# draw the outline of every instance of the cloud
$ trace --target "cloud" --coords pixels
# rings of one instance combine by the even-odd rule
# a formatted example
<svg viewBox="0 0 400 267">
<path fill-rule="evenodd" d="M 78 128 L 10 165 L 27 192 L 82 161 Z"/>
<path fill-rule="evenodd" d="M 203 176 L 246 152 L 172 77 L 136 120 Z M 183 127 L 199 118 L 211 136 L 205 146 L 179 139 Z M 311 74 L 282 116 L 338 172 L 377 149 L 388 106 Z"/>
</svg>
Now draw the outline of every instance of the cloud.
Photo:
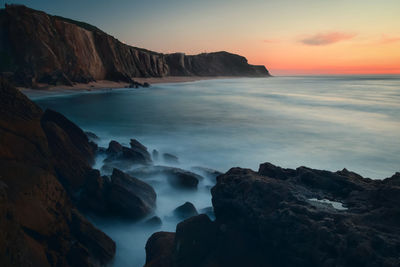
<svg viewBox="0 0 400 267">
<path fill-rule="evenodd" d="M 381 37 L 380 43 L 384 44 L 398 42 L 400 41 L 400 37 L 398 36 L 394 37 L 383 34 Z"/>
<path fill-rule="evenodd" d="M 331 32 L 327 33 L 321 33 L 306 37 L 300 40 L 300 42 L 306 45 L 317 46 L 328 45 L 342 41 L 348 40 L 353 38 L 357 35 L 353 33 L 334 32 Z"/>
<path fill-rule="evenodd" d="M 276 43 L 280 41 L 276 39 L 275 39 L 265 39 L 261 41 L 264 43 Z"/>
</svg>

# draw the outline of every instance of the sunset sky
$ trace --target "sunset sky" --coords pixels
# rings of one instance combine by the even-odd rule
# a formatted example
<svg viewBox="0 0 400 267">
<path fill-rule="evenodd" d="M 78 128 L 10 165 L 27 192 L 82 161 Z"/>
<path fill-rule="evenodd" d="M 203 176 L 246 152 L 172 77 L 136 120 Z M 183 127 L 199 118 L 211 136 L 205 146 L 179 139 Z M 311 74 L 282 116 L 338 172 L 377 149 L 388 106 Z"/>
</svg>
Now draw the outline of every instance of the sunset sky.
<svg viewBox="0 0 400 267">
<path fill-rule="evenodd" d="M 281 0 L 277 1 L 257 0 L 232 0 L 228 1 L 214 0 L 191 1 L 187 0 L 151 0 L 143 1 L 121 0 L 78 0 L 61 1 L 53 0 L 19 0 L 6 3 L 19 3 L 53 14 L 91 23 L 125 43 L 161 52 L 182 52 L 190 54 L 223 50 L 240 54 L 248 58 L 250 64 L 263 64 L 275 75 L 312 74 L 400 73 L 400 0 Z"/>
</svg>

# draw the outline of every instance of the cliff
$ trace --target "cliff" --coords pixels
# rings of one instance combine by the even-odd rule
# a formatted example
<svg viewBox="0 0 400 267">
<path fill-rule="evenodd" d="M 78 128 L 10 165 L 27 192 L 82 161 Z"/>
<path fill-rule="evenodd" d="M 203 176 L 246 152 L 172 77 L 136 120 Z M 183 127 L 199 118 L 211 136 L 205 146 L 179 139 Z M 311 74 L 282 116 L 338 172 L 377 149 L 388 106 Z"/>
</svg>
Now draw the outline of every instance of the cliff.
<svg viewBox="0 0 400 267">
<path fill-rule="evenodd" d="M 104 266 L 112 259 L 115 253 L 115 243 L 106 235 L 91 224 L 79 213 L 74 204 L 76 193 L 80 191 L 83 185 L 88 183 L 91 173 L 90 162 L 93 158 L 96 146 L 88 141 L 82 130 L 58 113 L 50 111 L 44 112 L 20 92 L 2 79 L 0 79 L 0 230 L 0 266 Z"/>
<path fill-rule="evenodd" d="M 96 80 L 130 81 L 135 77 L 191 76 L 269 76 L 269 73 L 265 67 L 249 65 L 244 57 L 224 52 L 207 53 L 191 56 L 187 56 L 181 53 L 171 54 L 164 54 L 126 45 L 92 25 L 60 17 L 54 16 L 19 5 L 7 5 L 0 12 L 0 72 L 7 76 L 17 84 L 23 86 L 34 86 L 38 83 L 71 85 L 75 82 L 81 82 L 85 83 Z"/>
</svg>

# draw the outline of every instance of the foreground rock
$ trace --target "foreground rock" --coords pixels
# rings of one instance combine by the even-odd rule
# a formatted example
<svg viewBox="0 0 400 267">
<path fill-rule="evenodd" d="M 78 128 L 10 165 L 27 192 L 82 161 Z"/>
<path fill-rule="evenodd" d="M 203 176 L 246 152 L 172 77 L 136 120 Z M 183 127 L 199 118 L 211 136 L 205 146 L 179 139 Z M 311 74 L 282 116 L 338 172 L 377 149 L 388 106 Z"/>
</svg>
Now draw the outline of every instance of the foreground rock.
<svg viewBox="0 0 400 267">
<path fill-rule="evenodd" d="M 92 159 L 93 152 L 92 146 L 83 132 L 59 113 L 48 111 L 44 114 L 41 109 L 5 81 L 0 79 L 0 266 L 104 266 L 112 259 L 115 253 L 115 243 L 106 235 L 92 225 L 76 210 L 74 203 L 79 191 L 88 179 L 87 175 L 90 170 L 89 163 Z"/>
<path fill-rule="evenodd" d="M 81 198 L 78 206 L 88 212 L 91 212 L 103 217 L 116 217 L 130 219 L 139 219 L 153 212 L 156 206 L 156 194 L 154 190 L 150 185 L 131 176 L 117 169 L 114 169 L 111 176 L 100 176 L 99 171 L 95 170 L 92 171 L 88 182 L 82 190 L 81 193 Z"/>
<path fill-rule="evenodd" d="M 105 172 L 110 172 L 114 168 L 118 168 L 125 169 L 130 168 L 135 165 L 147 165 L 152 164 L 151 156 L 146 147 L 134 139 L 131 139 L 130 144 L 131 147 L 127 147 L 122 145 L 116 141 L 111 141 L 106 151 L 107 156 L 103 163 L 105 163 L 103 168 Z"/>
<path fill-rule="evenodd" d="M 180 219 L 183 220 L 193 216 L 198 215 L 198 213 L 194 205 L 190 202 L 185 202 L 184 204 L 174 209 L 173 214 Z"/>
<path fill-rule="evenodd" d="M 175 234 L 167 232 L 157 232 L 152 235 L 147 242 L 145 247 L 146 251 L 146 267 L 168 267 L 172 266 L 172 262 L 171 255 L 173 251 L 174 245 L 174 238 Z"/>
<path fill-rule="evenodd" d="M 399 174 L 382 181 L 367 179 L 345 169 L 338 172 L 321 171 L 302 167 L 295 169 L 284 169 L 267 163 L 261 165 L 258 173 L 248 169 L 234 168 L 218 178 L 218 182 L 212 190 L 212 199 L 216 219 L 213 223 L 206 215 L 195 216 L 177 225 L 174 241 L 174 249 L 168 257 L 164 255 L 173 266 L 400 266 L 400 199 Z M 154 257 L 148 257 L 148 263 L 153 265 L 159 260 L 152 250 L 151 241 L 145 250 Z M 158 240 L 168 239 L 166 233 L 158 233 Z M 155 249 L 160 250 L 161 241 L 155 245 Z M 165 241 L 164 246 L 168 246 L 170 241 Z"/>
<path fill-rule="evenodd" d="M 135 169 L 128 172 L 132 175 L 141 178 L 145 179 L 153 176 L 160 175 L 166 175 L 168 183 L 177 188 L 186 189 L 196 189 L 199 182 L 203 177 L 194 173 L 181 169 L 172 167 L 160 166 L 150 166 L 148 167 L 144 167 Z"/>
<path fill-rule="evenodd" d="M 179 161 L 178 157 L 169 153 L 164 153 L 162 154 L 163 158 L 163 159 L 166 163 L 175 164 L 179 163 Z"/>
<path fill-rule="evenodd" d="M 107 198 L 111 210 L 123 215 L 126 217 L 139 218 L 143 217 L 150 213 L 155 209 L 156 203 L 156 194 L 153 188 L 149 185 L 116 169 L 114 169 L 111 179 L 110 187 Z"/>
</svg>

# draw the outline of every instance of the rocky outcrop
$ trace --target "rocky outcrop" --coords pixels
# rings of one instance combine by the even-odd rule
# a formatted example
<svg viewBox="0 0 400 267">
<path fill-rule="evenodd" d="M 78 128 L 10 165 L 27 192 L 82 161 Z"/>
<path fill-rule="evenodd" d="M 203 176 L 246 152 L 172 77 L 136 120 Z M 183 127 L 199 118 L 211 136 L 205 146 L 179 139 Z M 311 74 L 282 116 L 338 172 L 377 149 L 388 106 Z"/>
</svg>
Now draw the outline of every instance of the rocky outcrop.
<svg viewBox="0 0 400 267">
<path fill-rule="evenodd" d="M 149 185 L 116 169 L 114 169 L 111 179 L 110 188 L 107 197 L 111 210 L 120 214 L 126 217 L 135 218 L 141 218 L 153 211 L 156 205 L 156 194 L 153 188 Z"/>
<path fill-rule="evenodd" d="M 51 112 L 44 115 L 42 110 L 9 84 L 0 79 L 0 227 L 0 266 L 102 266 L 107 264 L 113 257 L 115 253 L 115 243 L 107 236 L 92 225 L 74 207 L 72 190 L 82 182 L 71 178 L 69 172 L 64 173 L 67 163 L 73 164 L 82 159 L 86 164 L 91 154 L 90 144 L 83 139 L 73 125 L 63 117 Z M 65 158 L 70 156 L 70 148 L 76 153 L 76 157 L 72 160 Z M 67 177 L 66 184 L 70 185 L 66 191 L 63 185 L 63 177 Z M 71 142 L 77 142 L 73 148 L 69 147 Z M 85 181 L 86 175 L 78 176 Z M 50 138 L 49 129 L 53 130 Z M 68 166 L 72 169 L 76 166 Z M 79 171 L 75 174 L 81 175 Z"/>
<path fill-rule="evenodd" d="M 270 76 L 264 66 L 254 66 L 247 64 L 247 60 L 243 57 L 225 52 L 207 53 L 195 56 L 186 56 L 182 54 L 167 55 L 127 45 L 89 24 L 51 15 L 19 5 L 6 5 L 5 9 L 0 9 L 0 73 L 11 78 L 18 85 L 28 87 L 37 87 L 39 83 L 54 85 L 60 84 L 71 85 L 75 82 L 85 83 L 96 80 L 103 80 L 124 81 L 135 85 L 131 77 L 159 77 L 171 75 L 186 76 Z"/>
<path fill-rule="evenodd" d="M 190 202 L 185 202 L 184 204 L 180 206 L 173 210 L 173 214 L 180 219 L 183 220 L 193 216 L 198 215 L 198 213 L 194 205 Z"/>
<path fill-rule="evenodd" d="M 182 53 L 178 53 L 166 55 L 166 62 L 170 69 L 169 74 L 173 76 L 239 76 L 256 77 L 269 76 L 268 72 L 264 66 L 259 66 L 249 65 L 245 57 L 222 51 L 223 52 L 205 53 L 197 55 L 186 55 Z"/>
<path fill-rule="evenodd" d="M 295 169 L 285 169 L 266 163 L 261 165 L 258 172 L 247 169 L 234 168 L 217 178 L 217 184 L 212 190 L 212 199 L 216 220 L 212 221 L 205 215 L 195 216 L 177 225 L 174 241 L 174 249 L 170 252 L 165 248 L 163 258 L 173 266 L 398 266 L 400 262 L 400 200 L 399 173 L 384 180 L 375 180 L 367 179 L 345 169 L 337 172 L 322 171 L 303 167 Z M 158 233 L 158 242 L 149 242 L 145 250 L 151 255 L 155 255 L 152 250 L 152 243 L 161 252 L 162 240 L 166 240 L 164 246 L 170 246 L 171 234 Z M 148 257 L 148 266 L 156 266 L 157 256 Z"/>
<path fill-rule="evenodd" d="M 166 177 L 169 184 L 176 188 L 181 189 L 197 189 L 199 181 L 203 179 L 203 177 L 194 173 L 178 168 L 163 166 L 150 166 L 144 167 L 134 169 L 128 172 L 130 174 L 137 177 L 145 179 L 154 176 L 161 175 Z"/>
</svg>

